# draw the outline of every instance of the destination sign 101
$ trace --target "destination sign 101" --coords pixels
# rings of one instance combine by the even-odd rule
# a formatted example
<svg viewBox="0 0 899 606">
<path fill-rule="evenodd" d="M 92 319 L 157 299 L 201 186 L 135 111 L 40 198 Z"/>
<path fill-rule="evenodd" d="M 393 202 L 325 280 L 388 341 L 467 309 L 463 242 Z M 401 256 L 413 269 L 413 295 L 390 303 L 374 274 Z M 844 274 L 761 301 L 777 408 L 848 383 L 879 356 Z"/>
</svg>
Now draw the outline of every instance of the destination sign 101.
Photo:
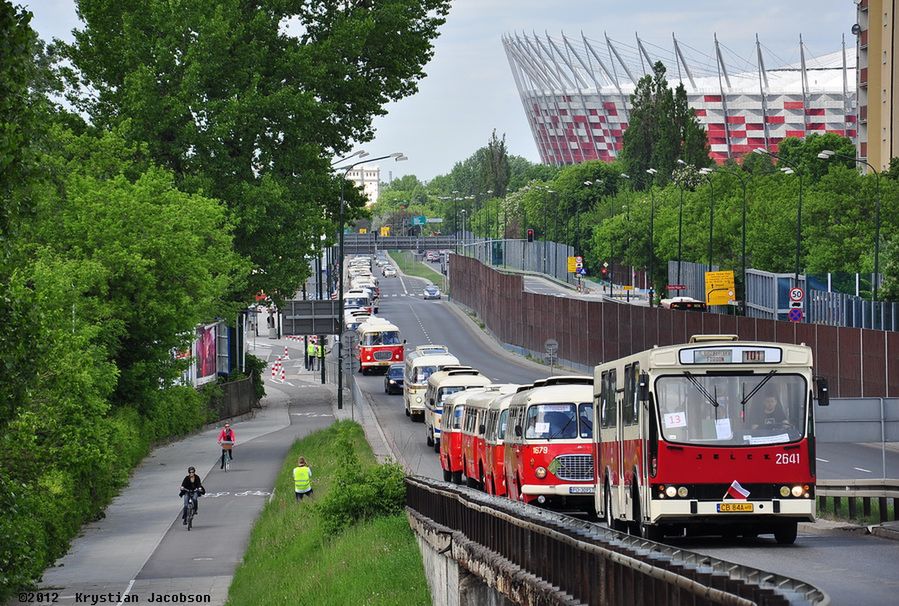
<svg viewBox="0 0 899 606">
<path fill-rule="evenodd" d="M 777 348 L 759 347 L 718 347 L 714 348 L 697 348 L 680 350 L 680 363 L 685 364 L 700 364 L 705 365 L 728 364 L 763 364 L 780 363 L 782 359 L 781 350 Z"/>
</svg>

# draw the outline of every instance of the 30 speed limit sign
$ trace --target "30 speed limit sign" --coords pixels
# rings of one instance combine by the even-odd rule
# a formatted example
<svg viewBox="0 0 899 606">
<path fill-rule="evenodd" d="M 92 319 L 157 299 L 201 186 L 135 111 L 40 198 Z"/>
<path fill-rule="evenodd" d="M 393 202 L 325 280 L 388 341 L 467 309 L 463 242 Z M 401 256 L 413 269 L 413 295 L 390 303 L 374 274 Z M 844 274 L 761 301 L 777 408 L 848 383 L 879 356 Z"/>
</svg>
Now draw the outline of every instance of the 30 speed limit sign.
<svg viewBox="0 0 899 606">
<path fill-rule="evenodd" d="M 804 298 L 804 290 L 799 287 L 791 288 L 789 296 L 791 301 L 802 301 Z"/>
</svg>

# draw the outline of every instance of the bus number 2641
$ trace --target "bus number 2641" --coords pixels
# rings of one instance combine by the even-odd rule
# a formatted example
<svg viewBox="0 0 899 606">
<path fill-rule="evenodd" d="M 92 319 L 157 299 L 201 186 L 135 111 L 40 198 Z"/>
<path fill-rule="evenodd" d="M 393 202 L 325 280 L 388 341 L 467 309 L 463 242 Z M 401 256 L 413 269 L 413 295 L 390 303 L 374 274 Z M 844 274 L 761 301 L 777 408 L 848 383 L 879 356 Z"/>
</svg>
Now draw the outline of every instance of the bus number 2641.
<svg viewBox="0 0 899 606">
<path fill-rule="evenodd" d="M 800 464 L 800 453 L 776 453 L 776 463 L 784 465 L 793 464 Z"/>
</svg>

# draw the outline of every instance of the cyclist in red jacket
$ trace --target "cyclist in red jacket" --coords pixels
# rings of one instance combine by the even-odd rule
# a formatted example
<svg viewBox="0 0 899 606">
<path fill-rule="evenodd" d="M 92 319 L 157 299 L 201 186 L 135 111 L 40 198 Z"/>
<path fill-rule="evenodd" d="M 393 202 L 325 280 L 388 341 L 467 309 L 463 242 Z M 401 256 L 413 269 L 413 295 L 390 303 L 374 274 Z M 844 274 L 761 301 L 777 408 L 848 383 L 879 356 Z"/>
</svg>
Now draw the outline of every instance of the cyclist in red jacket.
<svg viewBox="0 0 899 606">
<path fill-rule="evenodd" d="M 230 461 L 233 461 L 233 445 L 235 441 L 235 436 L 233 431 L 231 428 L 230 423 L 226 422 L 218 437 L 218 443 L 222 446 L 221 465 L 221 469 L 225 469 L 226 455 Z"/>
</svg>

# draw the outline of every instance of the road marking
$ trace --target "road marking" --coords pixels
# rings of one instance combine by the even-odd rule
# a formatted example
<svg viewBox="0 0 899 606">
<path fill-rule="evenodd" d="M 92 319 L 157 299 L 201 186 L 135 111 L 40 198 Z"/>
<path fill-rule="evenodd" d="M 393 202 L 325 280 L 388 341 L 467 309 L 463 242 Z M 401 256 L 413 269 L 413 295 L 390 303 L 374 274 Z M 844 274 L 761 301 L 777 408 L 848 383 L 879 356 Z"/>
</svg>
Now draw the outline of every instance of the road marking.
<svg viewBox="0 0 899 606">
<path fill-rule="evenodd" d="M 831 461 L 819 458 L 816 457 L 816 460 L 820 462 L 827 463 L 828 463 Z"/>
<path fill-rule="evenodd" d="M 214 559 L 215 558 L 207 557 L 197 557 L 192 559 L 195 561 L 213 561 Z"/>
<path fill-rule="evenodd" d="M 116 606 L 122 606 L 124 603 L 126 598 L 129 594 L 135 582 L 135 579 L 132 579 L 129 583 L 125 591 L 122 593 L 120 601 L 118 602 Z"/>
<path fill-rule="evenodd" d="M 429 344 L 433 343 L 423 323 L 414 308 L 410 303 L 409 307 L 413 314 L 427 340 Z"/>
<path fill-rule="evenodd" d="M 873 473 L 869 470 L 857 467 L 854 467 L 855 470 L 862 472 L 869 473 Z"/>
<path fill-rule="evenodd" d="M 291 416 L 297 416 L 318 417 L 331 417 L 334 415 L 327 413 L 290 413 Z"/>
</svg>

